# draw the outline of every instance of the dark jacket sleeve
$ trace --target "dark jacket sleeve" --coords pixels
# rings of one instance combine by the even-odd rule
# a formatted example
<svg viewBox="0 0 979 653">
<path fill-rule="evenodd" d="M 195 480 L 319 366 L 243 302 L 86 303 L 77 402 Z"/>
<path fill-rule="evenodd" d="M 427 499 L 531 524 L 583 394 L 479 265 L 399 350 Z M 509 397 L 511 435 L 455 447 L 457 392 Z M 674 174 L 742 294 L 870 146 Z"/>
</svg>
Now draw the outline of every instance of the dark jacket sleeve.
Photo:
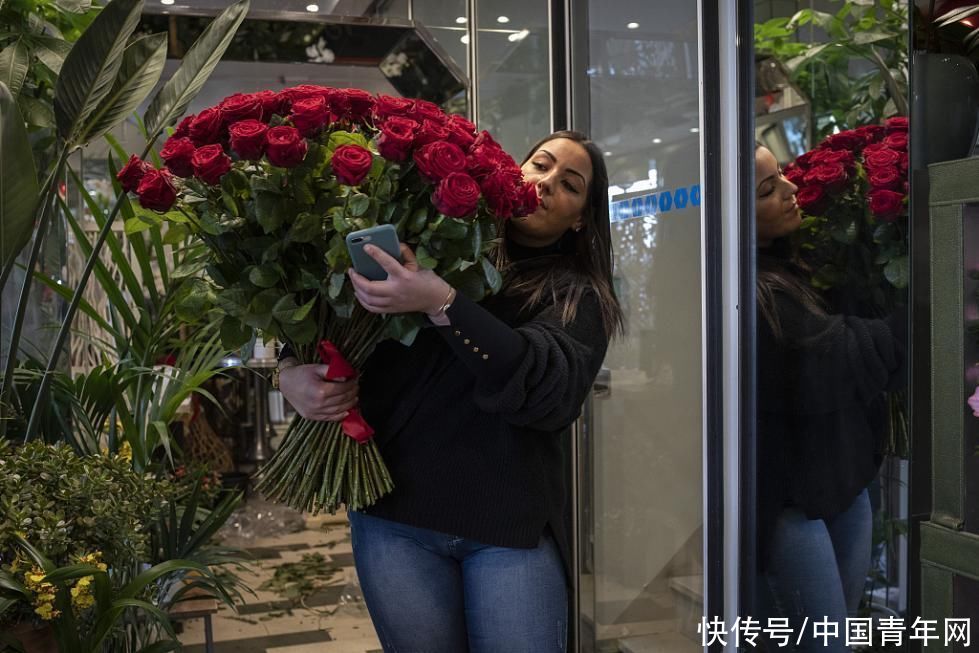
<svg viewBox="0 0 979 653">
<path fill-rule="evenodd" d="M 574 319 L 566 325 L 562 323 L 558 307 L 547 307 L 529 321 L 513 329 L 476 303 L 463 299 L 448 309 L 451 326 L 439 328 L 442 335 L 476 377 L 475 400 L 480 408 L 491 413 L 500 413 L 512 424 L 542 430 L 559 430 L 569 425 L 577 416 L 603 361 L 609 343 L 602 324 L 600 308 L 595 294 L 589 291 L 583 296 Z"/>
<path fill-rule="evenodd" d="M 759 405 L 764 410 L 776 413 L 816 414 L 836 411 L 856 403 L 867 405 L 883 392 L 900 388 L 905 376 L 905 343 L 893 321 L 837 315 L 816 315 L 787 295 L 776 293 L 776 307 L 782 333 L 777 337 L 762 314 L 758 314 L 758 375 Z"/>
</svg>

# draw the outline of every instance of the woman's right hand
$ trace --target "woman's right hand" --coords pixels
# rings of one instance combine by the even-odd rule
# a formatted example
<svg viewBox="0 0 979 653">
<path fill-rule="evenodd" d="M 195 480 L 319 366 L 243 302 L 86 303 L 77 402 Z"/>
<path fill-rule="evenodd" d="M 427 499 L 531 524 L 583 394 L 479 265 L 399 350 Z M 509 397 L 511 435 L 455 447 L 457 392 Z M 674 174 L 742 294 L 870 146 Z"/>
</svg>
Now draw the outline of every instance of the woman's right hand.
<svg viewBox="0 0 979 653">
<path fill-rule="evenodd" d="M 283 395 L 296 410 L 299 415 L 306 419 L 320 421 L 341 421 L 358 402 L 359 385 L 356 379 L 329 381 L 325 380 L 328 366 L 324 364 L 307 364 L 283 367 L 279 374 L 279 387 Z"/>
</svg>

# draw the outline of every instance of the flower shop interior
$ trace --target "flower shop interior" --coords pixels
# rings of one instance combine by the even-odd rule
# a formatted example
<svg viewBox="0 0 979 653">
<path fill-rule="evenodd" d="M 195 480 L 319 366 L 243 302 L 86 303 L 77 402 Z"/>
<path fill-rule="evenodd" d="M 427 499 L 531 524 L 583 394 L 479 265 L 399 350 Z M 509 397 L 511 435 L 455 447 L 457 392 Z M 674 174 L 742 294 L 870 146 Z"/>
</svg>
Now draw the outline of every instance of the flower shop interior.
<svg viewBox="0 0 979 653">
<path fill-rule="evenodd" d="M 312 342 L 321 326 L 313 302 L 273 293 L 287 246 L 265 237 L 256 267 L 202 253 L 248 248 L 232 241 L 235 221 L 257 220 L 267 235 L 291 223 L 290 238 L 313 247 L 310 223 L 383 214 L 393 177 L 367 159 L 376 198 L 351 191 L 363 177 L 303 192 L 345 192 L 345 201 L 302 221 L 275 199 L 243 209 L 245 193 L 273 197 L 281 176 L 245 177 L 247 133 L 199 142 L 217 108 L 276 116 L 257 126 L 272 170 L 315 160 L 302 137 L 272 150 L 272 131 L 303 126 L 299 100 L 314 87 L 353 89 L 326 120 L 355 124 L 359 100 L 379 117 L 380 97 L 425 100 L 446 124 L 464 125 L 464 144 L 484 129 L 518 163 L 537 140 L 557 129 L 579 129 L 602 149 L 608 169 L 614 287 L 626 319 L 570 432 L 573 541 L 568 651 L 633 653 L 755 647 L 737 625 L 708 634 L 707 621 L 744 619 L 761 612 L 757 497 L 767 491 L 758 423 L 772 401 L 758 344 L 765 311 L 737 310 L 756 303 L 766 268 L 754 217 L 764 201 L 752 152 L 770 151 L 779 178 L 795 186 L 802 221 L 791 237 L 800 272 L 827 314 L 891 324 L 902 362 L 876 401 L 867 557 L 856 615 L 905 632 L 862 643 L 864 650 L 966 647 L 938 622 L 979 617 L 979 228 L 976 145 L 979 122 L 979 3 L 956 0 L 387 0 L 0 0 L 0 487 L 0 648 L 6 651 L 381 652 L 356 574 L 346 506 L 369 504 L 392 488 L 371 471 L 360 484 L 306 482 L 305 461 L 332 456 L 286 446 L 301 420 L 277 387 L 282 342 Z M 382 163 L 394 146 L 353 127 L 320 149 L 359 146 Z M 341 269 L 302 287 L 332 301 L 353 298 Z M 463 238 L 477 259 L 496 235 L 476 224 L 439 242 Z M 175 210 L 170 174 L 190 178 L 179 201 L 217 206 L 216 212 Z M 499 276 L 485 257 L 465 278 L 489 293 Z M 417 322 L 393 319 L 384 335 L 411 342 Z M 317 250 L 331 266 L 350 259 L 338 239 Z M 343 446 L 366 448 L 345 423 L 328 432 Z M 924 618 L 939 624 L 934 638 L 917 626 Z"/>
</svg>

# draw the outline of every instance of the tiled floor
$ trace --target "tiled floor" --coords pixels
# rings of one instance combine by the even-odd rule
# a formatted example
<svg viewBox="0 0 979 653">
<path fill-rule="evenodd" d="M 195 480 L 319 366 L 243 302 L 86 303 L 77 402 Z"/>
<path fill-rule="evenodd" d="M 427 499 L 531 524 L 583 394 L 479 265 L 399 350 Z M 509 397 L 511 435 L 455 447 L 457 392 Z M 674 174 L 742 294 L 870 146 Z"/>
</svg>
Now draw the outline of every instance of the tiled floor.
<svg viewBox="0 0 979 653">
<path fill-rule="evenodd" d="M 348 525 L 344 515 L 307 517 L 305 530 L 253 539 L 245 543 L 229 542 L 247 549 L 256 559 L 250 572 L 240 574 L 257 595 L 246 597 L 246 604 L 236 613 L 222 606 L 212 618 L 215 651 L 233 653 L 381 653 L 381 648 L 362 601 L 351 600 L 349 582 L 355 580 Z M 274 575 L 276 567 L 284 563 L 297 562 L 309 552 L 323 555 L 332 574 L 321 589 L 312 594 L 304 605 L 297 605 L 277 593 L 256 589 Z M 180 639 L 186 653 L 203 653 L 205 637 L 203 618 L 184 621 Z"/>
</svg>

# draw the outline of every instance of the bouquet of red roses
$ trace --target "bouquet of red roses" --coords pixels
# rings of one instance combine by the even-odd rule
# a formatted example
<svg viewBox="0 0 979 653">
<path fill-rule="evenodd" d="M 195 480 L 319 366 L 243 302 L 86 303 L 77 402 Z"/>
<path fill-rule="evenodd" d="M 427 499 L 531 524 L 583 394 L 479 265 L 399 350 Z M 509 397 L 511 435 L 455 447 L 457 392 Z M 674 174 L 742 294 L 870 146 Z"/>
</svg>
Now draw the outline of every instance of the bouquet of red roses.
<svg viewBox="0 0 979 653">
<path fill-rule="evenodd" d="M 902 117 L 887 119 L 884 125 L 869 125 L 831 135 L 814 149 L 802 155 L 786 167 L 785 176 L 799 187 L 797 200 L 805 216 L 800 234 L 804 256 L 814 269 L 812 283 L 819 289 L 845 288 L 861 306 L 877 316 L 885 314 L 902 301 L 909 275 L 907 225 L 908 120 Z"/>
<path fill-rule="evenodd" d="M 499 289 L 501 278 L 487 254 L 497 245 L 498 221 L 533 211 L 538 200 L 534 188 L 523 183 L 520 168 L 485 131 L 477 134 L 471 121 L 444 113 L 432 102 L 373 95 L 361 90 L 304 85 L 284 90 L 232 95 L 216 106 L 184 119 L 161 149 L 162 170 L 133 157 L 117 175 L 125 189 L 135 193 L 143 207 L 162 212 L 169 223 L 170 240 L 187 234 L 205 244 L 204 254 L 181 273 L 196 276 L 176 308 L 190 315 L 212 310 L 222 319 L 221 334 L 228 348 L 240 347 L 257 331 L 287 343 L 303 363 L 328 362 L 329 378 L 352 377 L 380 339 L 392 337 L 409 344 L 423 322 L 418 315 L 379 316 L 366 312 L 355 300 L 346 271 L 351 265 L 345 242 L 347 233 L 379 224 L 394 224 L 400 240 L 414 248 L 419 264 L 435 271 L 461 292 L 476 300 Z M 372 438 L 373 431 L 356 410 L 340 424 L 295 418 L 283 442 L 263 470 L 258 487 L 268 496 L 303 510 L 334 512 L 340 503 L 354 509 L 369 505 L 392 489 L 391 480 Z"/>
<path fill-rule="evenodd" d="M 909 281 L 908 210 L 908 119 L 894 116 L 882 125 L 869 125 L 831 135 L 813 150 L 802 155 L 785 168 L 785 176 L 799 187 L 797 199 L 805 217 L 799 233 L 802 255 L 813 270 L 812 282 L 815 287 L 827 291 L 839 311 L 869 317 L 882 317 L 906 302 L 906 289 Z M 889 394 L 889 431 L 884 442 L 883 453 L 906 458 L 909 451 L 905 396 L 900 392 Z"/>
</svg>

